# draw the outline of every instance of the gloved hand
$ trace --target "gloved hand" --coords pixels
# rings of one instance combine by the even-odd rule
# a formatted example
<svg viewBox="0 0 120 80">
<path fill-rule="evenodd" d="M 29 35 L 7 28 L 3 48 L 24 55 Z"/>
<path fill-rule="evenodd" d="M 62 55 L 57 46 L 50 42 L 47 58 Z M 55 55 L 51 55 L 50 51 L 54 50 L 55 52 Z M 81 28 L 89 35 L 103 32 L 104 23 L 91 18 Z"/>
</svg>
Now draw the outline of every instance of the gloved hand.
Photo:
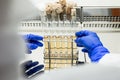
<svg viewBox="0 0 120 80">
<path fill-rule="evenodd" d="M 76 32 L 76 37 L 78 38 L 74 41 L 76 42 L 78 47 L 85 47 L 81 50 L 84 52 L 87 52 L 89 56 L 89 58 L 90 58 L 92 62 L 99 62 L 99 61 L 104 55 L 109 53 L 108 49 L 105 48 L 101 42 L 98 36 L 95 32 L 88 31 L 86 30 L 82 30 L 84 31 Z"/>
<path fill-rule="evenodd" d="M 28 51 L 28 53 L 32 53 L 31 49 L 32 50 L 34 50 L 38 48 L 38 47 L 42 47 L 44 45 L 40 42 L 38 42 L 43 40 L 43 37 L 36 35 L 30 34 L 26 34 L 28 35 L 24 35 L 24 39 L 26 40 Z"/>
<path fill-rule="evenodd" d="M 32 50 L 34 50 L 38 48 L 38 47 L 42 47 L 43 45 L 40 41 L 44 40 L 43 39 L 43 37 L 36 35 L 30 34 L 25 35 L 23 36 L 26 41 L 27 46 L 28 50 L 28 53 L 32 53 Z M 37 62 L 34 62 L 31 60 L 32 61 L 28 61 L 23 64 L 24 70 L 25 75 L 28 77 L 30 77 L 34 75 L 39 72 L 41 72 L 41 71 L 44 67 L 44 65 L 39 65 L 39 62 L 35 61 Z"/>
<path fill-rule="evenodd" d="M 26 61 L 28 62 L 25 62 L 23 66 L 24 66 L 24 70 L 25 76 L 30 77 L 40 72 L 43 72 L 41 71 L 44 67 L 44 65 L 39 65 L 39 62 L 35 61 L 37 62 L 30 61 Z"/>
</svg>

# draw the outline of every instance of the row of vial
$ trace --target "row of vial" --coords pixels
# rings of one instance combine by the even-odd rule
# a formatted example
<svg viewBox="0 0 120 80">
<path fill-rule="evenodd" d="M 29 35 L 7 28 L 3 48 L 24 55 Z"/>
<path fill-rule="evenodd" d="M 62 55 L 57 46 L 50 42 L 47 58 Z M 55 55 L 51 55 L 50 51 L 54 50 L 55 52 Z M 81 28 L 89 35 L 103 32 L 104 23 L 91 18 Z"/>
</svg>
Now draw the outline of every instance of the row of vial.
<svg viewBox="0 0 120 80">
<path fill-rule="evenodd" d="M 105 21 L 116 22 L 120 22 L 120 16 L 83 16 L 83 19 L 82 21 L 86 21 L 84 22 L 89 21 Z M 43 17 L 38 16 L 40 17 L 34 19 L 30 18 L 29 20 L 24 20 L 27 21 L 36 21 L 47 22 L 52 21 L 50 22 L 54 21 L 59 22 L 62 20 L 53 20 L 55 19 L 51 20 L 49 20 L 45 17 L 47 16 L 41 16 Z M 81 20 L 82 18 L 79 17 L 81 16 L 75 16 L 77 17 L 73 17 L 71 20 L 67 20 L 65 16 L 62 22 L 67 21 L 71 21 L 69 22 L 73 21 L 76 22 L 74 21 L 79 21 L 77 22 L 81 21 Z"/>
<path fill-rule="evenodd" d="M 79 22 L 73 21 L 63 21 L 65 22 L 61 21 L 51 21 L 43 22 L 39 21 L 33 22 L 29 21 L 31 22 L 23 22 L 19 25 L 21 26 L 24 27 L 62 27 L 60 26 L 65 27 L 77 27 L 79 24 Z"/>
<path fill-rule="evenodd" d="M 85 28 L 113 28 L 117 29 L 120 28 L 120 23 L 112 23 L 114 24 L 110 23 L 112 24 L 108 23 L 101 23 L 103 24 L 99 23 L 98 24 L 94 23 L 89 23 L 91 24 L 87 23 L 82 26 Z"/>
<path fill-rule="evenodd" d="M 60 68 L 70 66 L 76 64 L 77 58 L 77 49 L 75 43 L 73 41 L 75 38 L 75 36 L 69 36 L 65 35 L 67 36 L 46 36 L 44 37 L 45 49 L 45 67 L 48 69 Z"/>
<path fill-rule="evenodd" d="M 26 28 L 31 27 L 43 27 L 41 26 L 46 27 L 79 27 L 80 25 L 79 26 L 80 23 L 79 22 L 73 23 L 66 22 L 63 24 L 64 23 L 59 23 L 59 24 L 56 22 L 43 23 L 39 22 L 35 22 L 31 23 L 33 22 L 29 23 L 31 22 L 25 22 L 27 23 L 22 23 L 22 27 L 28 27 Z M 94 28 L 92 27 L 97 28 L 120 28 L 120 23 L 113 23 L 115 22 L 111 23 L 113 22 L 109 23 L 110 22 L 102 23 L 104 22 L 100 23 L 83 23 L 83 27 L 87 27 Z"/>
<path fill-rule="evenodd" d="M 120 22 L 120 16 L 84 16 L 84 20 L 82 20 L 86 22 L 93 21 L 103 21 L 116 22 Z"/>
<path fill-rule="evenodd" d="M 73 60 L 73 64 L 71 64 L 72 60 L 67 60 L 69 59 L 63 60 L 64 59 L 60 60 L 61 59 L 57 60 L 59 59 L 53 59 L 50 61 L 48 60 L 49 59 L 45 60 L 45 69 L 48 70 L 52 69 L 61 68 L 69 67 L 74 65 L 78 65 L 76 63 L 79 61 Z M 48 62 L 52 62 L 50 63 Z"/>
<path fill-rule="evenodd" d="M 58 49 L 61 48 L 59 49 L 64 48 L 62 49 L 66 48 L 71 49 L 72 48 L 76 48 L 76 45 L 74 41 L 76 37 L 74 36 L 69 36 L 65 35 L 67 36 L 63 35 L 65 36 L 59 36 L 56 35 L 52 36 L 46 36 L 45 35 L 44 40 L 46 44 L 44 45 L 46 45 L 45 48 L 51 47 L 50 48 Z M 49 42 L 50 45 L 48 45 Z M 72 44 L 73 44 L 73 45 L 72 46 Z"/>
</svg>

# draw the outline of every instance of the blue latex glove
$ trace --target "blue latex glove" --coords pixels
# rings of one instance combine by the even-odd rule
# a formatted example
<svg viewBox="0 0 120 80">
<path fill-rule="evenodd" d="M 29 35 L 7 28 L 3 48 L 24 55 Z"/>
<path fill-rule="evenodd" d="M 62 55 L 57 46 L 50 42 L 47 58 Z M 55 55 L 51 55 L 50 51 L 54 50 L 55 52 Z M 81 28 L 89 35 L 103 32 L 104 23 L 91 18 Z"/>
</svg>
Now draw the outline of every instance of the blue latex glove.
<svg viewBox="0 0 120 80">
<path fill-rule="evenodd" d="M 76 37 L 78 38 L 74 41 L 76 42 L 78 47 L 85 47 L 81 50 L 84 52 L 87 52 L 89 56 L 89 58 L 90 58 L 92 62 L 99 62 L 99 61 L 104 55 L 109 53 L 108 49 L 105 48 L 101 42 L 98 36 L 95 32 L 88 31 L 86 30 L 82 30 L 84 31 L 76 32 Z"/>
<path fill-rule="evenodd" d="M 24 39 L 26 40 L 28 51 L 28 53 L 32 53 L 31 49 L 32 50 L 34 50 L 38 48 L 38 47 L 42 47 L 44 45 L 40 42 L 38 42 L 43 40 L 43 37 L 36 35 L 30 34 L 26 34 L 28 35 L 24 35 Z"/>
<path fill-rule="evenodd" d="M 24 67 L 25 75 L 28 77 L 30 77 L 40 72 L 41 72 L 41 71 L 44 67 L 44 65 L 39 65 L 39 62 L 35 61 L 37 62 L 30 61 L 28 61 L 24 63 Z"/>
</svg>

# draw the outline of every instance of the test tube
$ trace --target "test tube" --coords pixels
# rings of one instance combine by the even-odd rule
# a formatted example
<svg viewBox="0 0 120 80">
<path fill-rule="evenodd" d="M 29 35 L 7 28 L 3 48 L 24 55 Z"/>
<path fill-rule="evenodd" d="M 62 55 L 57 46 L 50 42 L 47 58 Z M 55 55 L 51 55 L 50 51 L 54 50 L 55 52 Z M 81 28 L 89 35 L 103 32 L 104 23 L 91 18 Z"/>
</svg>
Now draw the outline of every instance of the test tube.
<svg viewBox="0 0 120 80">
<path fill-rule="evenodd" d="M 64 36 L 65 42 L 65 48 L 64 46 L 65 50 L 65 54 L 64 52 L 66 60 L 65 64 L 65 67 L 69 66 L 68 65 L 68 58 L 67 60 L 68 56 L 68 45 L 67 36 Z"/>
<path fill-rule="evenodd" d="M 62 48 L 62 36 L 59 36 L 60 40 L 59 38 L 60 48 Z"/>
<path fill-rule="evenodd" d="M 61 26 L 60 25 L 60 15 L 58 15 L 57 27 Z"/>
<path fill-rule="evenodd" d="M 55 68 L 57 68 L 57 59 L 55 59 L 55 63 L 54 64 Z M 58 54 L 58 52 L 56 48 L 55 50 L 55 54 Z"/>
<path fill-rule="evenodd" d="M 56 37 L 56 48 L 59 49 L 60 48 L 60 44 L 59 41 L 60 39 L 57 35 Z"/>
</svg>

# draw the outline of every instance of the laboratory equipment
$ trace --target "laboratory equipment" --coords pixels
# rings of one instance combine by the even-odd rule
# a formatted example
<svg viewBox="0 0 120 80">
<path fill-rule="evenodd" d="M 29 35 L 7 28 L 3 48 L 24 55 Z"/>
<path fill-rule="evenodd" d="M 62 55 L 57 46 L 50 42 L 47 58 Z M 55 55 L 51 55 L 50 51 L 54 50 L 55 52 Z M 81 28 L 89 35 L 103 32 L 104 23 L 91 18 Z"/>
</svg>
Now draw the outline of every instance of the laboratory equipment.
<svg viewBox="0 0 120 80">
<path fill-rule="evenodd" d="M 73 15 L 71 20 L 67 20 L 65 14 L 63 20 L 48 20 L 46 17 L 45 12 L 40 12 L 44 14 L 40 14 L 41 20 L 35 20 L 29 19 L 31 20 L 22 21 L 20 24 L 20 32 L 25 33 L 31 33 L 35 34 L 42 35 L 44 36 L 44 40 L 45 48 L 44 57 L 45 61 L 46 69 L 51 69 L 65 67 L 73 65 L 76 65 L 76 63 L 83 62 L 90 62 L 87 56 L 82 53 L 81 54 L 81 49 L 77 48 L 75 43 L 74 42 L 75 36 L 75 32 L 82 30 L 89 30 L 97 32 L 101 38 L 103 43 L 106 47 L 110 49 L 110 52 L 115 52 L 116 50 L 116 53 L 120 52 L 120 44 L 118 44 L 120 33 L 120 9 L 119 0 L 112 2 L 114 1 L 110 1 L 106 0 L 103 4 L 103 2 L 99 0 L 88 1 L 86 0 L 82 0 L 77 2 L 79 3 L 72 9 L 73 13 L 70 14 Z"/>
<path fill-rule="evenodd" d="M 44 40 L 46 40 L 45 43 L 45 47 L 46 45 L 45 50 L 45 63 L 49 65 L 46 66 L 46 69 L 50 69 L 59 68 L 65 67 L 73 65 L 75 65 L 78 58 L 77 55 L 76 46 L 74 42 L 74 38 L 76 37 L 73 36 L 45 36 Z"/>
</svg>

